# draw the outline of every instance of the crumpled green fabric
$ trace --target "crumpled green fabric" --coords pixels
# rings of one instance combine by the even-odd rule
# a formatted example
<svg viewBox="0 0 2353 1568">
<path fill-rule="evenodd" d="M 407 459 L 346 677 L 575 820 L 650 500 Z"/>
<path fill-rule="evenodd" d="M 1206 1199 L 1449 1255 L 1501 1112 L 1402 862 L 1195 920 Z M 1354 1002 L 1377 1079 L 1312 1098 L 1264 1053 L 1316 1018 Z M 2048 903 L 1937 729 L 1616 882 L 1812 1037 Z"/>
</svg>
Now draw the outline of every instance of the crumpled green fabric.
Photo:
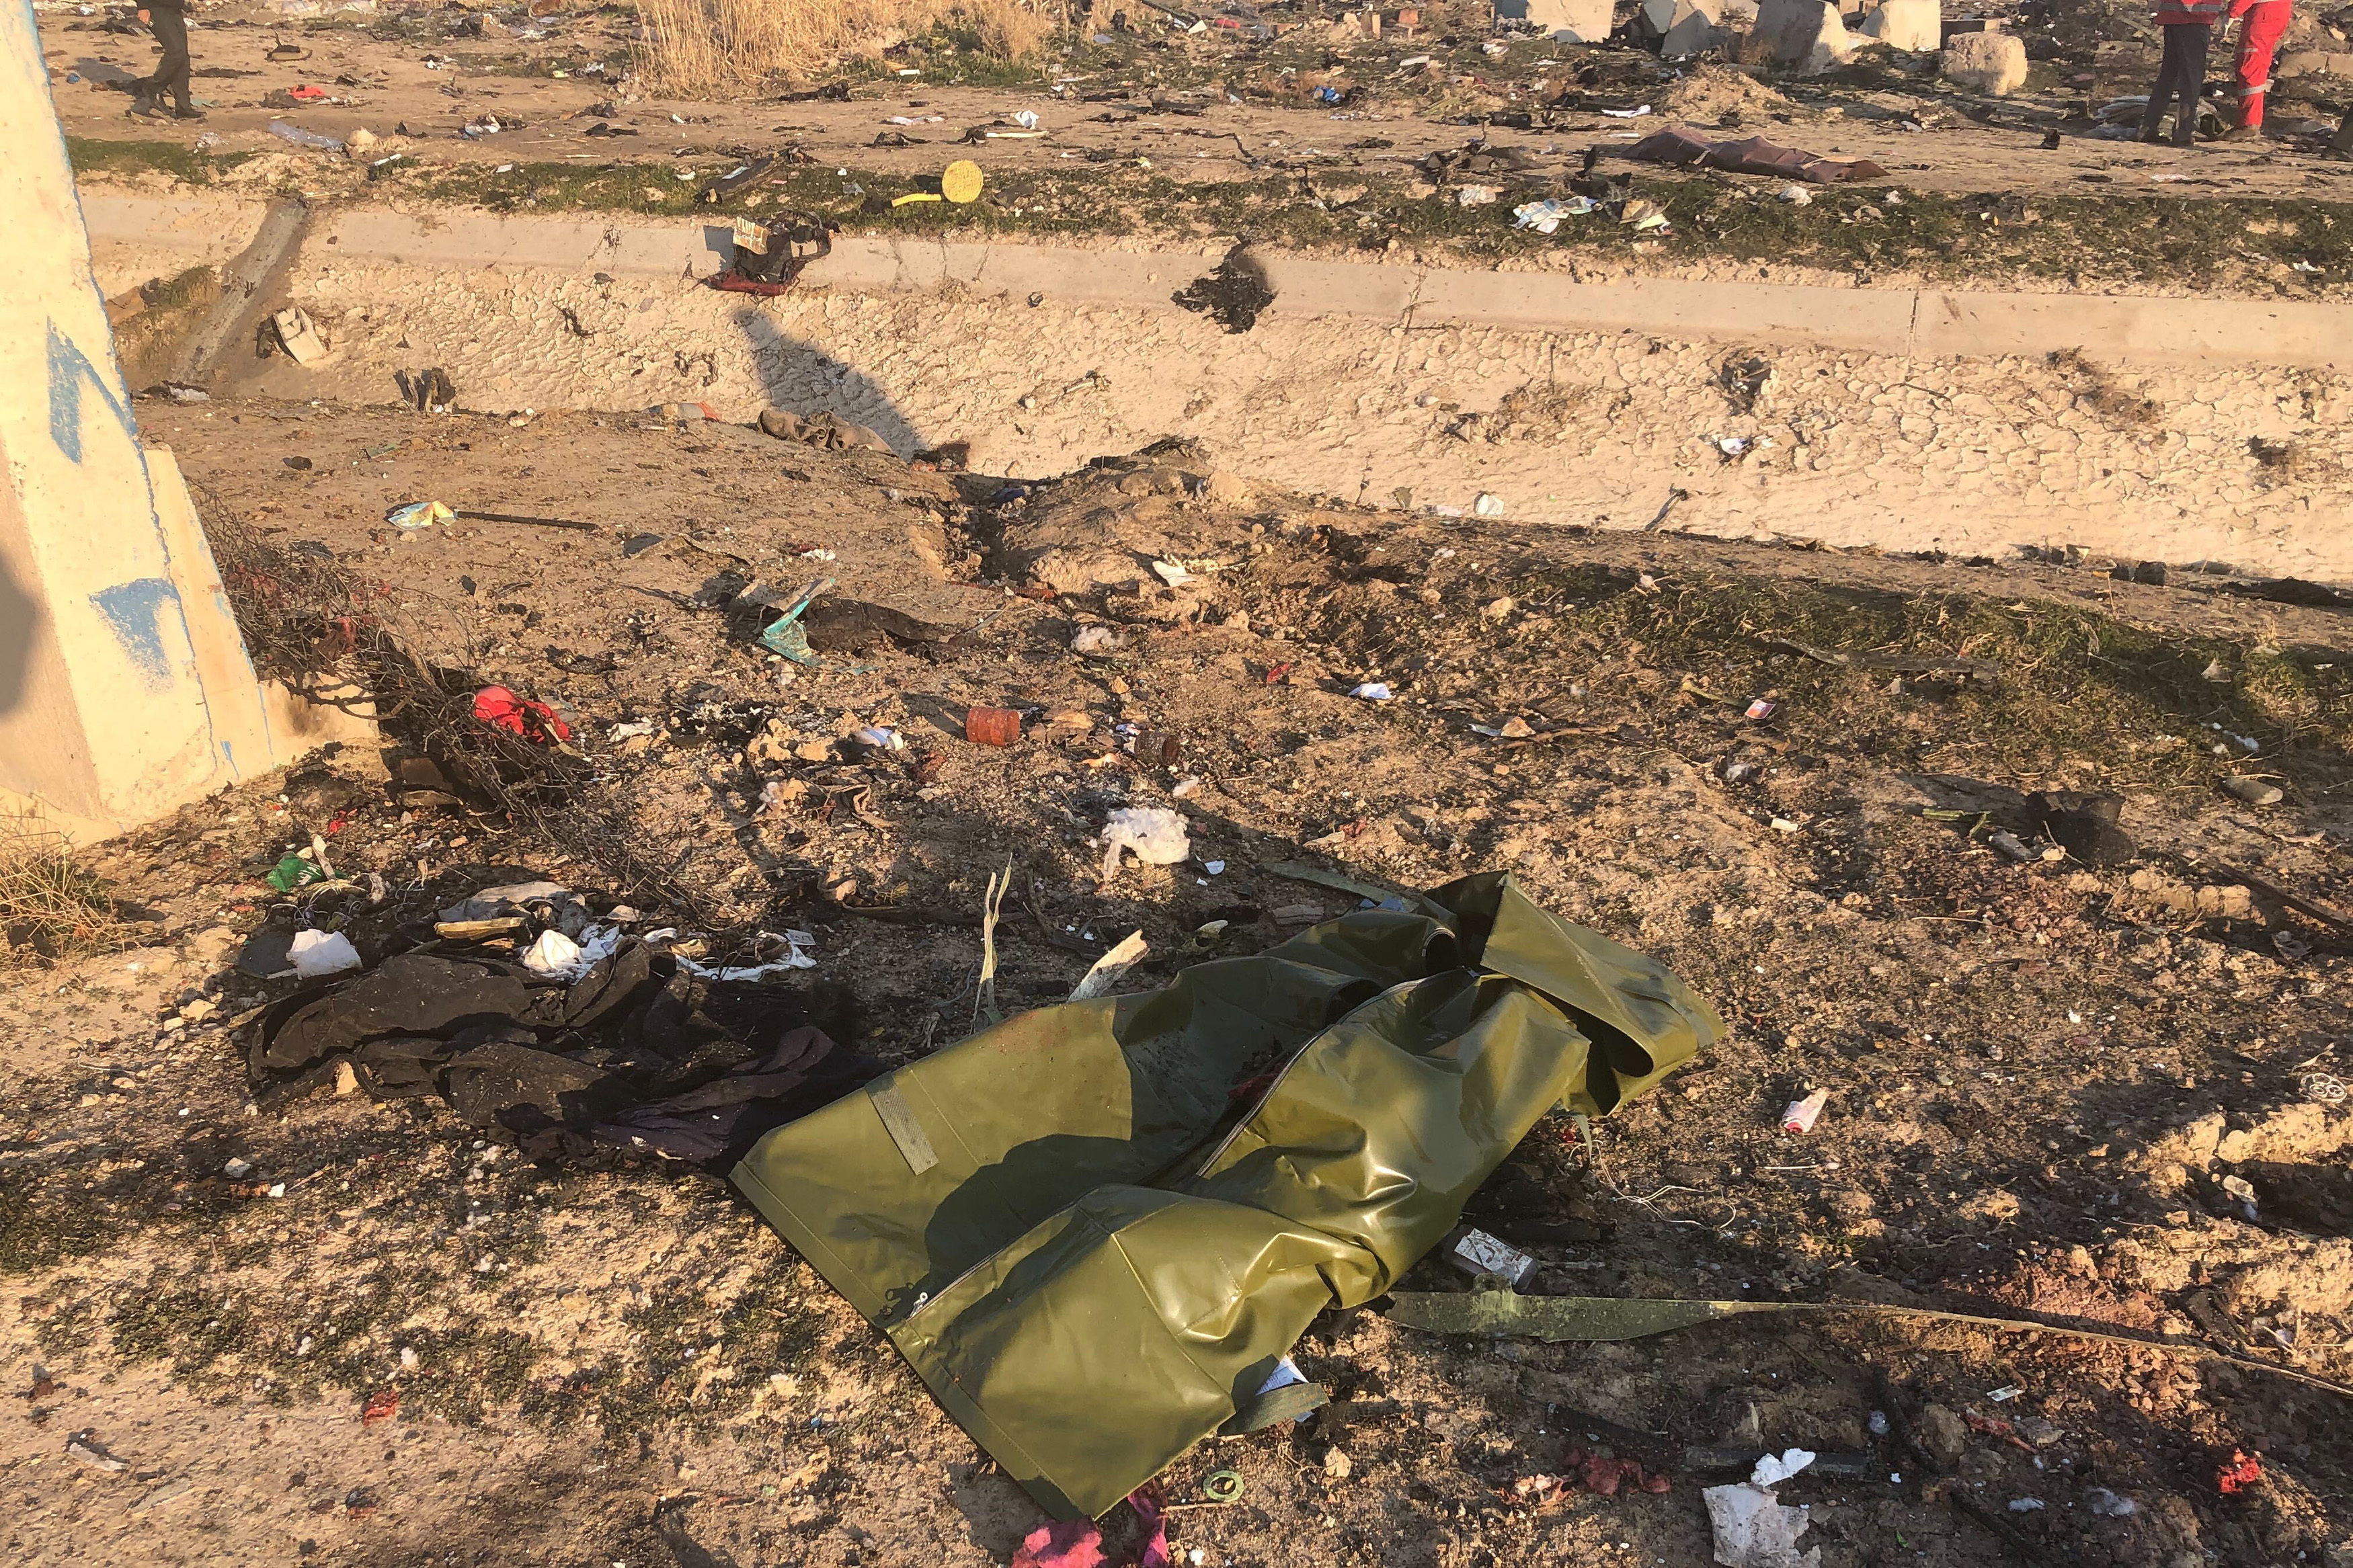
<svg viewBox="0 0 2353 1568">
<path fill-rule="evenodd" d="M 1683 983 L 1641 955 L 1539 910 L 1504 874 L 1487 873 L 1437 889 L 1410 911 L 1366 910 L 1314 928 L 1256 957 L 1204 962 L 1157 991 L 1048 1006 L 983 1031 L 765 1137 L 732 1174 L 758 1209 L 863 1314 L 883 1329 L 945 1408 L 1045 1508 L 1062 1518 L 1101 1513 L 1246 1407 L 1316 1313 L 1377 1297 L 1456 1225 L 1463 1203 L 1551 1106 L 1604 1114 L 1717 1039 L 1722 1022 Z"/>
</svg>

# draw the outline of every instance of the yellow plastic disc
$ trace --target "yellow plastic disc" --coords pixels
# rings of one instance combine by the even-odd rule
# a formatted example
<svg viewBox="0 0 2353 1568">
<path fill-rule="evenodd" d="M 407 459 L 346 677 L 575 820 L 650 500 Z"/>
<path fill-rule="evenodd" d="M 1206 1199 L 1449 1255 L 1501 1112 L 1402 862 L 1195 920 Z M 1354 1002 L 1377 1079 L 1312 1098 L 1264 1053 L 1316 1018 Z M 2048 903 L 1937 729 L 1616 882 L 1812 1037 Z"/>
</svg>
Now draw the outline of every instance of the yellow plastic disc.
<svg viewBox="0 0 2353 1568">
<path fill-rule="evenodd" d="M 959 205 L 968 204 L 977 199 L 982 192 L 984 182 L 983 171 L 975 162 L 961 160 L 948 165 L 942 175 L 942 194 L 948 202 Z"/>
</svg>

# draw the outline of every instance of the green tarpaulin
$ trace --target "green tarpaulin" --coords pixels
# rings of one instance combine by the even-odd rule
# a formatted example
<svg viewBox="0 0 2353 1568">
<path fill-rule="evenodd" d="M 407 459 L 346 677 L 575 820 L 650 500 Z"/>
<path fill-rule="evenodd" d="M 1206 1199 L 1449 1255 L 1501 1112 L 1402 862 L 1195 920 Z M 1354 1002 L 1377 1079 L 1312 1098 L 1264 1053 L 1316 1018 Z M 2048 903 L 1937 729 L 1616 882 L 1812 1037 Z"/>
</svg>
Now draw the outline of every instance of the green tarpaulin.
<svg viewBox="0 0 2353 1568">
<path fill-rule="evenodd" d="M 1098 1514 L 1253 1405 L 1271 1371 L 1318 1311 L 1377 1297 L 1455 1225 L 1463 1203 L 1551 1106 L 1605 1113 L 1713 1042 L 1722 1024 L 1683 984 L 1644 957 L 1537 909 L 1504 875 L 1484 874 L 1437 889 L 1412 912 L 1365 911 L 1315 928 L 1257 957 L 1202 963 L 1157 991 L 1041 1008 L 951 1046 L 765 1138 L 733 1173 L 755 1205 L 860 1312 L 882 1328 L 955 1419 L 1050 1510 L 1064 1517 Z"/>
</svg>

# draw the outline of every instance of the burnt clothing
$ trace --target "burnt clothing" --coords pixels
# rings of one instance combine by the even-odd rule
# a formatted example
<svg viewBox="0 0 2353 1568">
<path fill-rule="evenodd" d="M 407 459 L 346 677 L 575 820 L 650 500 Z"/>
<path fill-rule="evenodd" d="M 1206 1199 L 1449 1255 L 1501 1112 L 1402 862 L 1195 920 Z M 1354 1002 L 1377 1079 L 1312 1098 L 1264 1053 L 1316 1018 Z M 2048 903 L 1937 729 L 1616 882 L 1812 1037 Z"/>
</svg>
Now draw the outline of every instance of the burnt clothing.
<svg viewBox="0 0 2353 1568">
<path fill-rule="evenodd" d="M 633 941 L 566 985 L 484 952 L 411 952 L 389 957 L 373 971 L 287 998 L 262 1014 L 251 1040 L 249 1064 L 262 1100 L 323 1087 L 344 1063 L 360 1087 L 380 1100 L 438 1096 L 471 1125 L 518 1142 L 533 1157 L 582 1152 L 594 1143 L 723 1168 L 765 1132 L 857 1087 L 881 1070 L 871 1058 L 838 1048 L 813 1015 L 845 1035 L 856 1026 L 846 1002 L 796 990 L 696 976 L 663 950 Z"/>
</svg>

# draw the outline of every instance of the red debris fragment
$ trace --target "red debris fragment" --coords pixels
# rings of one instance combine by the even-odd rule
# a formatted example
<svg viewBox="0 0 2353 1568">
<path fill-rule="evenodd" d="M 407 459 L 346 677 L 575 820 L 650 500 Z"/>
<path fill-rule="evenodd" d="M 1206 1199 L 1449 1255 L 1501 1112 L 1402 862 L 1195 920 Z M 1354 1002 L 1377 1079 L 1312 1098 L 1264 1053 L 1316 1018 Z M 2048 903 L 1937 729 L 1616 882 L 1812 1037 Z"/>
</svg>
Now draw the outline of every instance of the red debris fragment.
<svg viewBox="0 0 2353 1568">
<path fill-rule="evenodd" d="M 1268 669 L 1263 682 L 1269 686 L 1281 683 L 1295 666 L 1293 662 L 1284 662 L 1273 666 Z"/>
<path fill-rule="evenodd" d="M 1559 1500 L 1578 1488 L 1599 1496 L 1616 1496 L 1621 1489 L 1635 1489 L 1655 1495 L 1670 1491 L 1672 1483 L 1667 1475 L 1647 1472 L 1636 1460 L 1601 1457 L 1581 1448 L 1572 1448 L 1566 1457 L 1570 1473 L 1561 1476 L 1536 1474 L 1517 1479 L 1498 1493 L 1506 1500 L 1541 1506 Z"/>
<path fill-rule="evenodd" d="M 1983 1416 L 1970 1412 L 1965 1415 L 1966 1422 L 1971 1429 L 1982 1434 L 1995 1436 L 2025 1453 L 2031 1454 L 2035 1452 L 2033 1446 L 2020 1436 L 2012 1424 L 2006 1420 Z"/>
<path fill-rule="evenodd" d="M 472 709 L 473 716 L 479 721 L 543 745 L 571 739 L 571 730 L 547 704 L 520 697 L 505 686 L 488 686 L 476 694 Z"/>
<path fill-rule="evenodd" d="M 364 1427 L 376 1426 L 397 1415 L 401 1401 L 400 1392 L 396 1388 L 383 1388 L 371 1394 L 364 1407 L 361 1417 Z"/>
<path fill-rule="evenodd" d="M 2234 1494 L 2260 1480 L 2263 1474 L 2258 1458 L 2234 1448 L 2229 1462 L 2221 1468 L 2218 1474 L 2219 1490 L 2225 1495 Z"/>
<path fill-rule="evenodd" d="M 1105 1561 L 1101 1547 L 1101 1532 L 1090 1520 L 1053 1521 L 1029 1533 L 1013 1557 L 1008 1568 L 1101 1568 Z"/>
</svg>

